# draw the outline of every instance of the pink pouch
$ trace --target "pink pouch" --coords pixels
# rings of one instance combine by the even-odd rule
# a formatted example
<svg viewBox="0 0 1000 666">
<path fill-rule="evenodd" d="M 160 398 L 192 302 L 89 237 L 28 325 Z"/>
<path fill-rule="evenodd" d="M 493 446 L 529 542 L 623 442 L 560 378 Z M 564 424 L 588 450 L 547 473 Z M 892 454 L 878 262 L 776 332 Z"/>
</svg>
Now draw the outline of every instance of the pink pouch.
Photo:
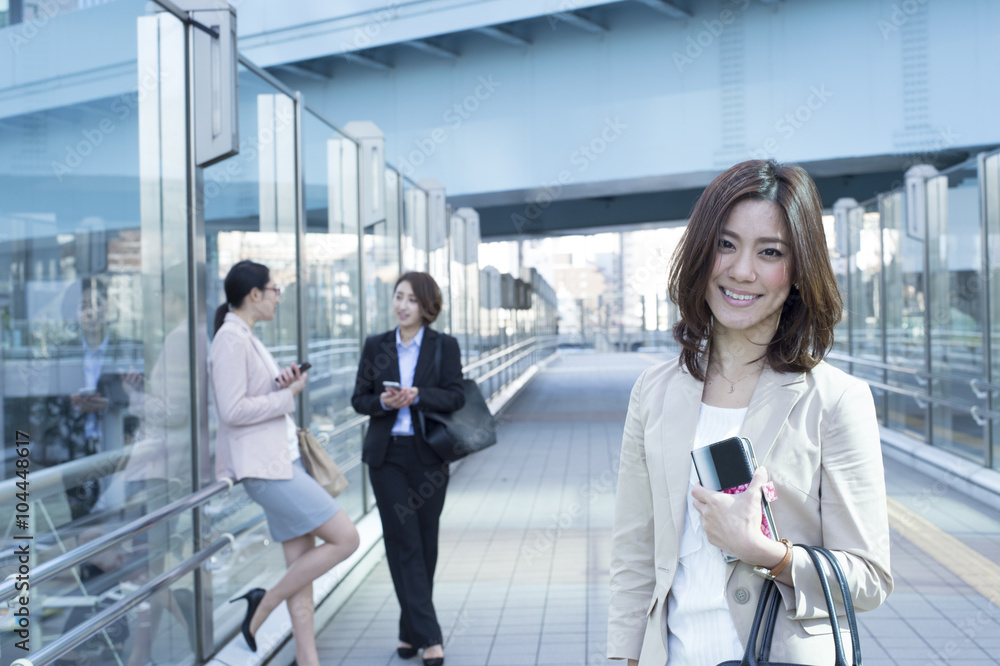
<svg viewBox="0 0 1000 666">
<path fill-rule="evenodd" d="M 774 533 L 772 528 L 768 519 L 767 513 L 762 508 L 761 532 L 769 538 L 774 538 Z M 769 502 L 775 501 L 777 497 L 773 482 L 769 482 L 763 486 L 765 499 Z M 749 483 L 745 483 L 731 488 L 723 489 L 721 492 L 732 495 L 743 493 L 749 487 Z"/>
</svg>

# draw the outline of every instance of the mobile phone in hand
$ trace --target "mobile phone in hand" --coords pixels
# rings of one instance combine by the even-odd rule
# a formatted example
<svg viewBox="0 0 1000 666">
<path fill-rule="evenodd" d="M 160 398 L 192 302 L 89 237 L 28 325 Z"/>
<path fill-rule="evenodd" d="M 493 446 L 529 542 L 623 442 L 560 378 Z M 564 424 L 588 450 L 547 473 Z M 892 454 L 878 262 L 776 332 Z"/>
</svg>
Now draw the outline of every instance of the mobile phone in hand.
<svg viewBox="0 0 1000 666">
<path fill-rule="evenodd" d="M 394 381 L 382 381 L 384 388 L 390 388 L 401 389 L 401 383 Z"/>
<path fill-rule="evenodd" d="M 691 454 L 698 477 L 703 486 L 711 490 L 732 494 L 743 492 L 749 485 L 757 465 L 752 445 L 749 439 L 744 437 L 732 437 L 692 451 Z M 770 538 L 779 540 L 768 500 L 763 494 L 761 499 L 762 511 L 761 531 Z"/>
<path fill-rule="evenodd" d="M 311 363 L 306 362 L 306 363 L 297 364 L 299 368 L 300 373 L 304 373 L 311 368 Z M 280 376 L 275 378 L 275 382 L 276 381 L 280 383 Z"/>
</svg>

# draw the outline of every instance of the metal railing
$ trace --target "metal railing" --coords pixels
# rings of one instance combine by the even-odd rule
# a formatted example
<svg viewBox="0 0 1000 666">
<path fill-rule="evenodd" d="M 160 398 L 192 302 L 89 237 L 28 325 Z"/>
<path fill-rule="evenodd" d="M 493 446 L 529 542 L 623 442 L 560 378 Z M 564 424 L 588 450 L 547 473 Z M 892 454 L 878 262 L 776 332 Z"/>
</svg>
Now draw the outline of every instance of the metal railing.
<svg viewBox="0 0 1000 666">
<path fill-rule="evenodd" d="M 35 666 L 50 664 L 105 628 L 150 597 L 158 593 L 197 568 L 228 545 L 235 544 L 238 537 L 262 523 L 265 518 L 261 515 L 223 535 L 170 570 L 154 578 L 36 652 L 31 662 Z M 229 492 L 238 483 L 228 478 L 219 481 L 73 549 L 43 564 L 32 571 L 31 580 L 33 586 L 49 580 L 78 565 L 103 550 L 117 545 L 177 515 L 200 507 L 225 492 Z M 473 378 L 481 385 L 537 352 L 557 345 L 557 335 L 532 337 L 494 352 L 463 368 L 464 374 L 495 364 L 500 364 Z M 130 452 L 127 448 L 116 452 L 101 454 L 33 473 L 32 486 L 40 476 L 39 484 L 62 490 L 67 480 L 88 477 L 95 467 L 111 463 L 114 468 Z M 324 434 L 331 440 L 368 422 L 369 416 L 359 416 Z M 0 583 L 0 603 L 15 598 L 15 581 L 12 577 Z M 0 499 L 16 492 L 16 485 L 9 480 L 0 484 Z"/>
<path fill-rule="evenodd" d="M 925 371 L 852 356 L 841 352 L 833 352 L 828 355 L 829 360 L 864 366 L 880 370 L 906 374 L 925 379 L 958 383 L 968 383 L 971 391 L 981 400 L 987 399 L 990 391 L 1000 390 L 1000 386 L 978 379 Z M 913 399 L 922 410 L 928 404 L 940 405 L 956 411 L 967 411 L 976 423 L 981 426 L 990 420 L 1000 419 L 1000 413 L 985 407 L 974 405 L 952 399 L 931 395 L 927 390 L 919 391 L 886 383 L 860 376 L 859 378 L 867 382 L 871 387 L 895 394 L 907 396 Z"/>
</svg>

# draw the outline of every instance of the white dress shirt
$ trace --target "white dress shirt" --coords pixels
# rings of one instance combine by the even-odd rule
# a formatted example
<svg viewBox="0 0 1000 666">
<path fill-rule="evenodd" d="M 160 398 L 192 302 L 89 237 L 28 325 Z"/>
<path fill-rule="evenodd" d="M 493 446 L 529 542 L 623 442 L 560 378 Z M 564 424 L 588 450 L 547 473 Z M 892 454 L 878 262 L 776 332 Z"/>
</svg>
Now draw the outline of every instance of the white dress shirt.
<svg viewBox="0 0 1000 666">
<path fill-rule="evenodd" d="M 669 666 L 701 666 L 741 658 L 743 650 L 725 598 L 727 567 L 720 548 L 709 543 L 690 491 L 698 481 L 697 473 L 692 463 L 684 525 L 679 551 L 678 569 L 669 593 L 667 617 Z M 720 408 L 701 403 L 693 445 L 693 450 L 738 435 L 748 408 Z"/>
<path fill-rule="evenodd" d="M 401 388 L 413 387 L 415 370 L 424 334 L 425 329 L 423 325 L 409 342 L 404 346 L 398 326 L 395 335 Z M 410 407 L 404 407 L 399 410 L 391 432 L 395 436 L 414 436 L 414 431 Z M 419 397 L 413 403 L 419 402 Z"/>
</svg>

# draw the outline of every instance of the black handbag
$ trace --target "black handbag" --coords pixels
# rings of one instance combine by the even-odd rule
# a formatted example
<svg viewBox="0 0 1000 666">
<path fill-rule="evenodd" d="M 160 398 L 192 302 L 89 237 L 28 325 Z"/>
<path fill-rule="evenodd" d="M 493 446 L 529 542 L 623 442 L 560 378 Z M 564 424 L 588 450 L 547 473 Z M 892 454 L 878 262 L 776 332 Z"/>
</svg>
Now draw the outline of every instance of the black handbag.
<svg viewBox="0 0 1000 666">
<path fill-rule="evenodd" d="M 844 650 L 837 614 L 826 573 L 823 566 L 821 556 L 828 561 L 838 582 L 846 611 L 846 619 L 848 623 L 853 645 L 853 666 L 862 666 L 858 630 L 853 603 L 846 577 L 839 563 L 830 551 L 822 547 L 798 545 L 809 554 L 819 575 L 827 606 L 833 633 L 836 666 L 848 666 Z M 798 666 L 785 662 L 770 662 L 769 658 L 773 632 L 780 606 L 780 594 L 774 581 L 768 579 L 763 586 L 744 656 L 741 661 L 733 660 L 723 662 L 718 666 Z M 755 653 L 754 649 L 759 639 L 759 650 Z"/>
<path fill-rule="evenodd" d="M 493 445 L 497 442 L 496 434 L 497 424 L 475 380 L 463 379 L 465 403 L 461 409 L 450 413 L 442 413 L 423 410 L 417 410 L 419 420 L 424 439 L 440 458 L 446 462 L 452 462 Z M 440 380 L 441 337 L 438 335 L 435 353 L 436 377 Z"/>
</svg>

